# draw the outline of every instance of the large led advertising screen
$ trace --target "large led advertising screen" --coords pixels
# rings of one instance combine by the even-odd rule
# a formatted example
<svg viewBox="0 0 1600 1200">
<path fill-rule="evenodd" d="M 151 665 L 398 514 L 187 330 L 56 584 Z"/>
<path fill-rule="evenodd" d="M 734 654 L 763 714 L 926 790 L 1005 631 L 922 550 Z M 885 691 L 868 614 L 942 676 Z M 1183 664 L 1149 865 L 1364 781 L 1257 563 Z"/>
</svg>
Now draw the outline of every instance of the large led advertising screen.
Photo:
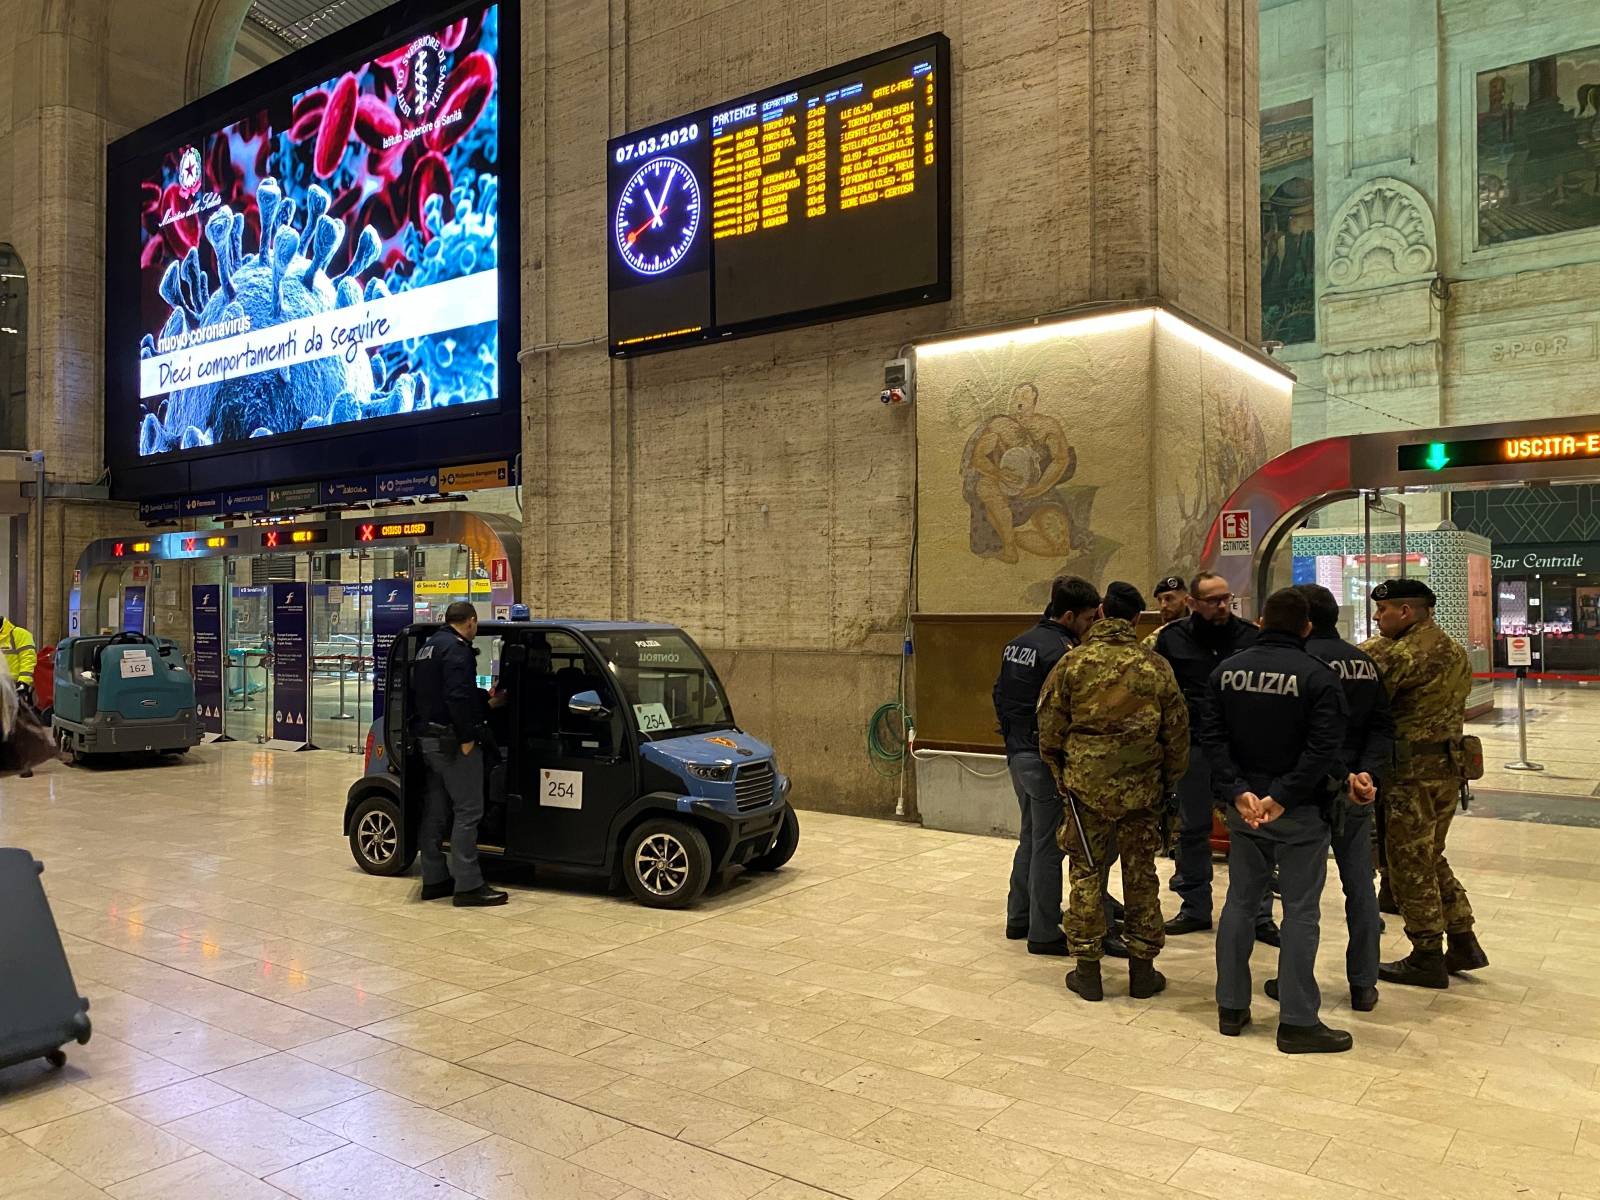
<svg viewBox="0 0 1600 1200">
<path fill-rule="evenodd" d="M 609 345 L 613 355 L 629 355 L 894 307 L 939 301 L 950 296 L 949 59 L 947 39 L 935 35 L 613 139 L 608 144 Z"/>
<path fill-rule="evenodd" d="M 516 443 L 516 12 L 513 0 L 446 5 L 406 0 L 115 143 L 108 152 L 107 405 L 105 437 L 114 495 L 130 497 L 314 478 L 357 470 L 398 470 L 480 458 Z"/>
</svg>

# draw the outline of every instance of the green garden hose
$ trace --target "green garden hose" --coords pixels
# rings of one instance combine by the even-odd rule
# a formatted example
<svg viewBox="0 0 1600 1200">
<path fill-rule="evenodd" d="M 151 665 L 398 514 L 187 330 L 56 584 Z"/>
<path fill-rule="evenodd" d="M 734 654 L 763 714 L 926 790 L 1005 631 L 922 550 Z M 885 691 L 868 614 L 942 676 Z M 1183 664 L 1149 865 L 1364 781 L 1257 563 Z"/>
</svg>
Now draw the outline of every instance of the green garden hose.
<svg viewBox="0 0 1600 1200">
<path fill-rule="evenodd" d="M 907 756 L 911 723 L 904 704 L 898 700 L 881 704 L 869 719 L 866 729 L 867 751 L 875 771 L 883 777 L 892 778 L 902 774 Z"/>
</svg>

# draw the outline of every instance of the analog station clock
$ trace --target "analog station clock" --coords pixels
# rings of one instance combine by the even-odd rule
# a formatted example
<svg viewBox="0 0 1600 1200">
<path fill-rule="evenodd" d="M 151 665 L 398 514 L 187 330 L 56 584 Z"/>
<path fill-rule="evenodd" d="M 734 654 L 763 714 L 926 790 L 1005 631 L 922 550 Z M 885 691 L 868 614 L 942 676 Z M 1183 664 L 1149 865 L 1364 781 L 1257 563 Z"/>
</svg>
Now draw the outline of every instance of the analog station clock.
<svg viewBox="0 0 1600 1200">
<path fill-rule="evenodd" d="M 699 233 L 701 218 L 700 188 L 692 170 L 678 157 L 663 155 L 645 161 L 624 184 L 617 201 L 614 216 L 615 239 L 621 258 L 628 268 L 641 275 L 658 276 L 672 269 L 685 257 Z"/>
</svg>

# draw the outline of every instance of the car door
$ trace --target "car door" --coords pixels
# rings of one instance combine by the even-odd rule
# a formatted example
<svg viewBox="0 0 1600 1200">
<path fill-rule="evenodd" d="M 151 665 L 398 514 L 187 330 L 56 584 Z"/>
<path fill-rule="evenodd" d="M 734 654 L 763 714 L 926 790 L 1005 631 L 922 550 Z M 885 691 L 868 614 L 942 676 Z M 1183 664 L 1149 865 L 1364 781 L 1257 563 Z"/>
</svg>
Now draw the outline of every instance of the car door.
<svg viewBox="0 0 1600 1200">
<path fill-rule="evenodd" d="M 511 851 L 520 859 L 595 868 L 606 860 L 614 815 L 638 794 L 635 757 L 621 703 L 604 668 L 571 633 L 558 630 L 537 630 L 527 633 L 528 657 L 518 670 L 513 702 L 520 754 L 517 779 L 522 792 L 510 818 Z M 571 712 L 570 701 L 591 691 L 597 695 L 603 712 L 588 717 Z"/>
</svg>

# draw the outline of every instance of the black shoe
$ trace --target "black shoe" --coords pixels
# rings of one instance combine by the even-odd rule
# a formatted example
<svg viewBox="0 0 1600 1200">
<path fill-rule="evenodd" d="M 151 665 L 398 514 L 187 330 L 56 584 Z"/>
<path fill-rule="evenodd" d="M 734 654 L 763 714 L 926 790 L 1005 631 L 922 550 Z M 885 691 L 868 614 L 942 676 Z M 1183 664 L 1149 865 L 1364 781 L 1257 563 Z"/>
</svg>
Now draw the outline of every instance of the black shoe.
<svg viewBox="0 0 1600 1200">
<path fill-rule="evenodd" d="M 426 901 L 448 897 L 454 895 L 455 885 L 453 878 L 447 877 L 443 882 L 432 884 L 424 883 L 421 888 L 420 899 Z"/>
<path fill-rule="evenodd" d="M 1242 1009 L 1232 1009 L 1219 1006 L 1218 1011 L 1219 1032 L 1226 1036 L 1236 1037 L 1240 1035 L 1244 1027 L 1252 1023 L 1249 1007 Z"/>
<path fill-rule="evenodd" d="M 1112 932 L 1105 935 L 1102 940 L 1102 952 L 1105 957 L 1121 959 L 1128 959 L 1130 955 L 1128 947 L 1122 935 L 1118 932 Z"/>
<path fill-rule="evenodd" d="M 1360 1012 L 1370 1012 L 1375 1008 L 1378 1002 L 1378 989 L 1373 986 L 1364 987 L 1352 985 L 1350 991 L 1350 1002 L 1352 1010 Z"/>
<path fill-rule="evenodd" d="M 1027 924 L 1015 925 L 1007 923 L 1005 935 L 1008 940 L 1021 940 L 1027 938 L 1029 930 Z"/>
<path fill-rule="evenodd" d="M 455 893 L 453 902 L 456 907 L 493 906 L 506 904 L 509 898 L 507 893 L 493 888 L 486 884 L 482 884 L 477 888 L 464 892 Z"/>
<path fill-rule="evenodd" d="M 1095 1002 L 1102 1001 L 1104 995 L 1099 960 L 1084 960 L 1080 959 L 1073 970 L 1066 975 L 1065 981 L 1067 988 L 1087 1001 Z"/>
<path fill-rule="evenodd" d="M 1257 926 L 1255 932 L 1255 941 L 1278 948 L 1281 944 L 1281 934 L 1279 926 L 1274 922 L 1269 922 Z"/>
<path fill-rule="evenodd" d="M 1153 959 L 1130 959 L 1129 968 L 1129 993 L 1132 998 L 1139 999 L 1151 998 L 1165 989 L 1167 985 L 1167 980 L 1163 973 L 1155 969 Z"/>
<path fill-rule="evenodd" d="M 1047 942 L 1036 942 L 1030 940 L 1027 944 L 1027 949 L 1030 954 L 1054 956 L 1070 956 L 1070 949 L 1067 941 L 1064 937 L 1058 940 Z"/>
<path fill-rule="evenodd" d="M 1445 955 L 1445 965 L 1448 973 L 1459 973 L 1483 968 L 1490 965 L 1486 953 L 1473 932 L 1469 931 L 1459 934 L 1449 934 L 1447 938 L 1447 947 Z"/>
<path fill-rule="evenodd" d="M 1400 909 L 1386 878 L 1385 878 L 1380 884 L 1377 894 L 1378 900 L 1378 905 L 1380 912 L 1392 915 L 1400 915 Z"/>
<path fill-rule="evenodd" d="M 1267 997 L 1276 1002 L 1280 1000 L 1279 991 L 1279 984 L 1278 979 L 1274 977 L 1265 981 L 1263 990 Z"/>
<path fill-rule="evenodd" d="M 1280 1024 L 1277 1033 L 1277 1046 L 1281 1052 L 1290 1054 L 1335 1053 L 1351 1050 L 1354 1038 L 1346 1031 L 1333 1029 L 1319 1022 L 1311 1026 L 1296 1026 Z"/>
<path fill-rule="evenodd" d="M 1446 989 L 1450 983 L 1443 952 L 1437 949 L 1429 951 L 1414 949 L 1408 957 L 1389 963 L 1381 963 L 1379 967 L 1379 977 L 1382 982 L 1436 989 Z"/>
<path fill-rule="evenodd" d="M 1168 936 L 1179 936 L 1190 933 L 1210 930 L 1212 926 L 1212 920 L 1198 918 L 1181 913 L 1165 923 L 1165 931 Z"/>
</svg>

